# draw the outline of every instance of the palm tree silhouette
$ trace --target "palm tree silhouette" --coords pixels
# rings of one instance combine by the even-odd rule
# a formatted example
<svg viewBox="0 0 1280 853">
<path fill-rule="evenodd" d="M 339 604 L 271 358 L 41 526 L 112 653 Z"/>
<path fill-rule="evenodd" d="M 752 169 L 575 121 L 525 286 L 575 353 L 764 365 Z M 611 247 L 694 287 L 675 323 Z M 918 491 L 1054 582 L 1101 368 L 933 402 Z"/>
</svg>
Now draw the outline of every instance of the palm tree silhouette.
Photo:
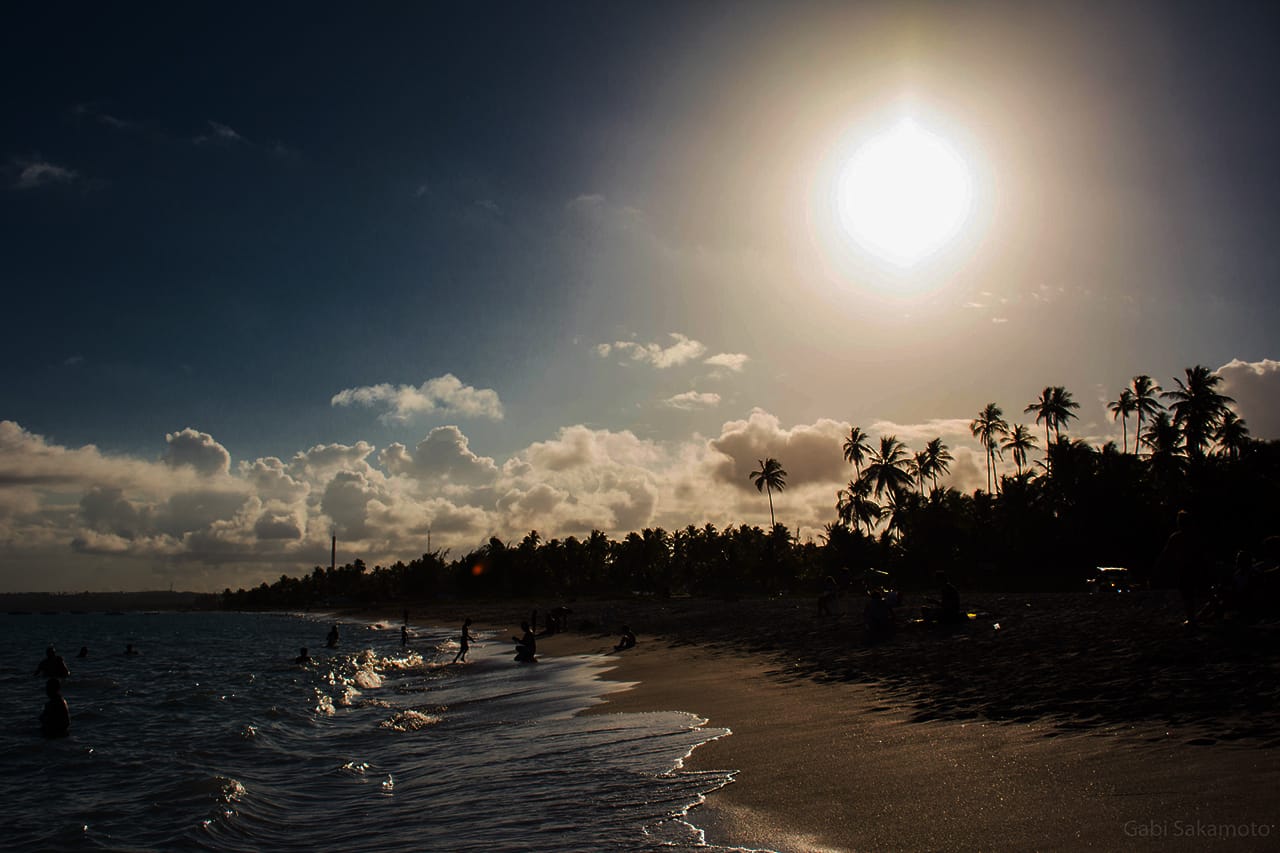
<svg viewBox="0 0 1280 853">
<path fill-rule="evenodd" d="M 867 470 L 862 476 L 871 484 L 874 495 L 879 499 L 886 490 L 899 491 L 910 487 L 912 478 L 908 470 L 910 460 L 906 446 L 894 436 L 881 436 L 879 450 L 872 452 Z"/>
<path fill-rule="evenodd" d="M 851 427 L 849 435 L 845 440 L 843 446 L 844 459 L 855 466 L 855 479 L 861 476 L 860 467 L 870 450 L 867 440 L 868 437 L 859 427 Z"/>
<path fill-rule="evenodd" d="M 922 468 L 932 480 L 933 491 L 936 491 L 938 486 L 938 478 L 949 473 L 950 463 L 954 458 L 939 436 L 927 443 L 924 453 L 926 458 L 926 465 Z"/>
<path fill-rule="evenodd" d="M 846 524 L 852 522 L 856 531 L 861 531 L 861 526 L 865 524 L 869 534 L 881 515 L 881 506 L 870 497 L 871 484 L 867 478 L 849 481 L 848 487 L 837 492 L 837 511 L 841 521 Z"/>
<path fill-rule="evenodd" d="M 1002 410 L 993 402 L 987 404 L 977 417 L 969 424 L 972 435 L 980 441 L 984 447 L 986 453 L 987 467 L 987 489 L 989 495 L 992 491 L 992 471 L 997 450 L 997 438 L 1008 433 L 1009 426 L 1002 416 Z"/>
<path fill-rule="evenodd" d="M 1137 455 L 1140 447 L 1144 440 L 1143 421 L 1145 417 L 1155 418 L 1164 408 L 1158 398 L 1162 390 L 1160 386 L 1152 380 L 1150 376 L 1144 374 L 1133 377 L 1131 386 L 1137 419 L 1137 424 L 1135 434 L 1135 455 Z"/>
<path fill-rule="evenodd" d="M 1002 448 L 1011 452 L 1017 468 L 1017 474 L 1020 478 L 1022 474 L 1022 467 L 1026 464 L 1028 452 L 1037 447 L 1036 440 L 1029 428 L 1021 424 L 1016 424 L 1008 434 L 1008 438 L 1002 443 Z"/>
<path fill-rule="evenodd" d="M 915 453 L 908 461 L 908 472 L 915 480 L 918 492 L 923 497 L 923 488 L 926 480 L 929 479 L 928 468 L 928 458 L 926 450 L 922 450 Z"/>
<path fill-rule="evenodd" d="M 1225 412 L 1229 411 L 1228 404 L 1236 402 L 1232 398 L 1216 391 L 1223 378 L 1203 365 L 1185 369 L 1186 382 L 1175 378 L 1178 389 L 1164 392 L 1162 396 L 1173 401 L 1170 407 L 1173 413 L 1173 422 L 1182 432 L 1186 451 L 1190 457 L 1199 458 L 1222 422 Z"/>
<path fill-rule="evenodd" d="M 768 494 L 771 518 L 771 530 L 776 524 L 772 499 L 772 490 L 784 491 L 787 473 L 775 458 L 770 457 L 759 461 L 760 469 L 748 474 L 759 491 L 766 491 Z"/>
<path fill-rule="evenodd" d="M 1120 420 L 1122 424 L 1123 452 L 1127 452 L 1127 417 L 1137 411 L 1137 406 L 1132 389 L 1124 388 L 1116 401 L 1109 402 L 1108 407 L 1113 414 L 1113 420 Z"/>
<path fill-rule="evenodd" d="M 1061 439 L 1060 431 L 1069 419 L 1076 417 L 1072 410 L 1079 408 L 1079 404 L 1074 401 L 1071 394 L 1062 386 L 1046 386 L 1039 398 L 1024 408 L 1024 413 L 1036 412 L 1036 424 L 1044 420 L 1046 432 L 1046 460 L 1049 446 L 1049 430 L 1052 426 L 1055 440 Z"/>
<path fill-rule="evenodd" d="M 1215 432 L 1214 437 L 1225 456 L 1233 461 L 1238 460 L 1240 453 L 1249 443 L 1249 430 L 1244 420 L 1240 418 L 1234 411 L 1228 409 L 1224 413 L 1220 424 Z"/>
</svg>

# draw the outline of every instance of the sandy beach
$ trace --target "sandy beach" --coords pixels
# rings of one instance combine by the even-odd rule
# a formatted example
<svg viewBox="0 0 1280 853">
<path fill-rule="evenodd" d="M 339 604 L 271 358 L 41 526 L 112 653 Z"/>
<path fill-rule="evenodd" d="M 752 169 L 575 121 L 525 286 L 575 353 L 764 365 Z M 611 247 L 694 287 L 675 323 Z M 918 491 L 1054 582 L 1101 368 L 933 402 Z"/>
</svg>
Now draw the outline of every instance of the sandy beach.
<svg viewBox="0 0 1280 853">
<path fill-rule="evenodd" d="M 1280 788 L 1273 634 L 1184 634 L 1162 597 L 1106 603 L 1080 596 L 994 596 L 967 602 L 987 621 L 943 634 L 908 624 L 886 643 L 867 647 L 851 614 L 819 620 L 807 600 L 736 602 L 625 602 L 576 606 L 569 631 L 540 639 L 541 655 L 611 654 L 620 688 L 588 713 L 684 710 L 733 733 L 697 749 L 686 764 L 691 769 L 735 769 L 738 776 L 691 815 L 713 843 L 785 851 L 922 850 L 1274 850 L 1280 839 L 1274 792 Z M 481 629 L 511 632 L 520 619 L 501 620 L 498 613 L 522 613 L 515 604 L 471 608 Z M 599 629 L 621 618 L 640 630 L 638 647 L 613 655 L 616 635 Z"/>
</svg>

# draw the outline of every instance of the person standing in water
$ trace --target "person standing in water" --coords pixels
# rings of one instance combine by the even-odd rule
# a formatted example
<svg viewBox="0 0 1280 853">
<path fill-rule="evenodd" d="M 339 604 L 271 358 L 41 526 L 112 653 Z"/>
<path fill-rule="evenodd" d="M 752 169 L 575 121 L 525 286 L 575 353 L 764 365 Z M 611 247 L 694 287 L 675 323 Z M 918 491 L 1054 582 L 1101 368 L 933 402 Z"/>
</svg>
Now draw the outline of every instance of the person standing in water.
<svg viewBox="0 0 1280 853">
<path fill-rule="evenodd" d="M 472 623 L 471 618 L 467 617 L 463 624 L 459 641 L 460 645 L 460 649 L 455 656 L 453 663 L 466 662 L 466 658 L 469 648 L 470 641 L 474 643 L 475 639 L 469 632 L 469 627 Z"/>
<path fill-rule="evenodd" d="M 58 655 L 54 646 L 49 644 L 46 651 L 46 657 L 39 662 L 34 674 L 52 679 L 66 678 L 71 674 L 63 658 Z"/>
<path fill-rule="evenodd" d="M 46 683 L 46 691 L 48 700 L 40 716 L 41 730 L 44 738 L 55 738 L 64 737 L 69 734 L 70 718 L 68 706 L 61 693 L 61 685 L 59 679 L 55 677 L 49 677 Z"/>
<path fill-rule="evenodd" d="M 340 639 L 338 626 L 336 622 L 331 628 L 326 639 L 326 646 L 331 649 L 337 647 Z"/>
</svg>

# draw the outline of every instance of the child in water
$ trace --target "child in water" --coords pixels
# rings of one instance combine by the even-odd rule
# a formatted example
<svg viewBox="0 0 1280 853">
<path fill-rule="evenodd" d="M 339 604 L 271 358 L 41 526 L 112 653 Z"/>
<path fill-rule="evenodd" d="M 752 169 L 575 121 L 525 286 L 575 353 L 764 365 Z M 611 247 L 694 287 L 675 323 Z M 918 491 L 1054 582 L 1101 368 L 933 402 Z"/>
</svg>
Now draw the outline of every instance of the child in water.
<svg viewBox="0 0 1280 853">
<path fill-rule="evenodd" d="M 522 622 L 521 626 L 524 633 L 522 638 L 513 637 L 516 651 L 515 660 L 519 662 L 536 662 L 536 638 L 528 622 Z"/>
<path fill-rule="evenodd" d="M 463 624 L 459 642 L 460 644 L 460 650 L 455 656 L 453 663 L 466 662 L 466 658 L 469 648 L 470 641 L 474 643 L 475 639 L 469 632 L 469 627 L 473 622 L 468 616 Z"/>
</svg>

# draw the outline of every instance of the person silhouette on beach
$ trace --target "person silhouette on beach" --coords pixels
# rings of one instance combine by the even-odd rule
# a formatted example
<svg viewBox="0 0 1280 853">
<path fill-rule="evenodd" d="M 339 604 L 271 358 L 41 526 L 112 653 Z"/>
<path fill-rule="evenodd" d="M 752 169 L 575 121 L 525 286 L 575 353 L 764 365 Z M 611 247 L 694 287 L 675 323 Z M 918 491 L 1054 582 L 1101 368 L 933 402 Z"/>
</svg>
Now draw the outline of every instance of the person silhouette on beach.
<svg viewBox="0 0 1280 853">
<path fill-rule="evenodd" d="M 326 637 L 326 647 L 332 649 L 338 646 L 340 639 L 338 624 L 336 623 L 332 625 L 332 626 Z"/>
<path fill-rule="evenodd" d="M 945 571 L 939 571 L 934 574 L 939 584 L 939 599 L 928 599 L 928 604 L 920 609 L 925 622 L 936 622 L 942 624 L 949 624 L 961 621 L 960 600 L 957 588 L 952 584 Z"/>
<path fill-rule="evenodd" d="M 536 638 L 528 622 L 522 622 L 523 638 L 512 637 L 516 650 L 515 661 L 520 662 L 536 662 Z"/>
<path fill-rule="evenodd" d="M 621 636 L 618 644 L 614 648 L 615 652 L 630 649 L 636 647 L 636 636 L 631 630 L 629 626 L 625 625 L 622 628 Z"/>
<path fill-rule="evenodd" d="M 408 629 L 407 625 L 402 625 L 401 630 L 401 643 L 402 647 L 407 646 L 409 636 Z"/>
<path fill-rule="evenodd" d="M 1193 628 L 1197 623 L 1196 606 L 1204 590 L 1206 578 L 1206 561 L 1203 544 L 1194 523 L 1194 517 L 1183 509 L 1177 513 L 1175 530 L 1169 537 L 1157 561 L 1157 574 L 1172 578 L 1179 592 L 1184 607 L 1186 627 Z"/>
<path fill-rule="evenodd" d="M 57 654 L 56 649 L 53 645 L 48 645 L 46 652 L 46 657 L 39 662 L 35 671 L 34 675 L 52 679 L 58 679 L 68 677 L 70 672 L 63 658 Z"/>
<path fill-rule="evenodd" d="M 295 664 L 305 664 L 312 661 L 307 647 L 301 647 L 299 656 L 294 661 Z"/>
<path fill-rule="evenodd" d="M 472 619 L 468 617 L 464 621 L 459 639 L 460 647 L 453 660 L 454 665 L 460 662 L 466 662 L 466 657 L 469 650 L 469 644 L 476 640 L 469 632 L 469 627 L 472 623 Z"/>
<path fill-rule="evenodd" d="M 64 737 L 69 734 L 70 721 L 69 708 L 61 693 L 61 683 L 57 677 L 49 677 L 46 683 L 46 692 L 48 699 L 40 716 L 41 730 L 44 738 L 53 738 Z"/>
<path fill-rule="evenodd" d="M 123 654 L 127 656 L 133 656 L 141 654 L 137 649 L 135 649 L 133 643 L 128 643 L 125 650 Z"/>
<path fill-rule="evenodd" d="M 82 646 L 78 653 L 77 657 L 81 659 L 89 657 L 89 651 L 87 646 Z"/>
</svg>

